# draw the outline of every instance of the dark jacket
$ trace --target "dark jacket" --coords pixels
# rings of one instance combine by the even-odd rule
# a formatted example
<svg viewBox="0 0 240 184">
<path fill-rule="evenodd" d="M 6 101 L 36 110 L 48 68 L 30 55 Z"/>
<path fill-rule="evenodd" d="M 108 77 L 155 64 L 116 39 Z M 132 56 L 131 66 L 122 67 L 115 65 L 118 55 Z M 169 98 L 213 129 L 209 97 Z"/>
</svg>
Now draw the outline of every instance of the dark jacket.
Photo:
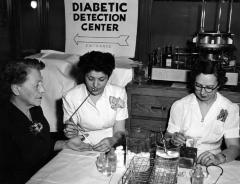
<svg viewBox="0 0 240 184">
<path fill-rule="evenodd" d="M 29 178 L 45 164 L 49 161 L 52 155 L 53 151 L 54 142 L 50 139 L 50 128 L 48 123 L 46 119 L 43 114 L 42 110 L 40 106 L 31 108 L 30 111 L 33 121 L 32 122 L 15 106 L 11 103 L 6 103 L 0 107 L 0 116 L 1 120 L 0 125 L 0 183 L 17 184 L 25 183 Z M 41 131 L 39 132 L 31 130 L 33 122 L 38 122 L 40 126 Z"/>
</svg>

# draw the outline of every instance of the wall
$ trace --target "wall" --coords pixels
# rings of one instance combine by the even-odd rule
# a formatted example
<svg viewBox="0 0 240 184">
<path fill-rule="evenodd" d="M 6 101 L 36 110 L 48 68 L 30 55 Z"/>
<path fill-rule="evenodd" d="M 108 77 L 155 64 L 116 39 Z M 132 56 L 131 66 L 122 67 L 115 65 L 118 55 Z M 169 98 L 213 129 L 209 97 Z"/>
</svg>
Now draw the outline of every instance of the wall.
<svg viewBox="0 0 240 184">
<path fill-rule="evenodd" d="M 21 1 L 19 8 L 20 16 L 19 15 L 20 27 L 20 31 L 21 37 L 20 41 L 21 47 L 21 54 L 26 55 L 29 53 L 34 52 L 38 52 L 40 47 L 41 47 L 41 39 L 40 35 L 41 33 L 41 29 L 38 14 L 39 16 L 38 9 L 39 7 L 36 9 L 31 8 L 29 0 L 19 0 L 17 1 Z"/>
<path fill-rule="evenodd" d="M 49 48 L 51 49 L 63 51 L 65 50 L 65 17 L 64 0 L 50 0 L 49 3 L 49 25 L 48 23 L 49 29 Z"/>
<path fill-rule="evenodd" d="M 9 30 L 9 26 L 7 20 L 7 7 L 6 0 L 0 2 L 0 41 L 0 64 L 5 60 L 9 58 L 10 52 L 10 45 Z"/>
</svg>

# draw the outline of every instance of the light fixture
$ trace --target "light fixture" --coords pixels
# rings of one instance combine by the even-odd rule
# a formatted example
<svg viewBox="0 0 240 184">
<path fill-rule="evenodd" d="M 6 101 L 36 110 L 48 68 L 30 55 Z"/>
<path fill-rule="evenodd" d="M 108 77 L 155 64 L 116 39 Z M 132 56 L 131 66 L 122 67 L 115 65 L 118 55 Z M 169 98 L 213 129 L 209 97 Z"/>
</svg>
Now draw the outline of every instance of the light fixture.
<svg viewBox="0 0 240 184">
<path fill-rule="evenodd" d="M 30 4 L 33 9 L 36 9 L 37 7 L 37 1 L 35 0 L 31 0 L 31 3 Z"/>
</svg>

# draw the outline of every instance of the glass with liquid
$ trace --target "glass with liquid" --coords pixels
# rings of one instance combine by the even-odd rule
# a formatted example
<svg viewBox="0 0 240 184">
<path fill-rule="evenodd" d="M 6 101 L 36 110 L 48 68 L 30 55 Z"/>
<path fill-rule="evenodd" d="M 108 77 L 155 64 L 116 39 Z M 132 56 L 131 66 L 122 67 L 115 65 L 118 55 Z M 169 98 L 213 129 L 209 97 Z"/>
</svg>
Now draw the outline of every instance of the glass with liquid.
<svg viewBox="0 0 240 184">
<path fill-rule="evenodd" d="M 106 154 L 102 152 L 103 153 L 99 153 L 101 154 L 97 157 L 96 164 L 97 170 L 101 173 L 103 173 L 105 169 L 107 161 L 107 159 Z"/>
<path fill-rule="evenodd" d="M 99 153 L 101 154 L 97 157 L 96 164 L 97 170 L 101 173 L 106 176 L 110 176 L 111 174 L 116 172 L 116 168 L 117 160 L 116 156 L 114 152 L 114 150 L 109 151 L 111 152 L 105 153 Z"/>
<path fill-rule="evenodd" d="M 167 151 L 163 149 L 161 148 L 163 147 L 158 147 L 156 153 L 155 163 L 153 171 L 153 183 L 173 184 L 177 183 L 177 177 L 179 161 L 179 155 L 180 157 L 179 151 L 176 147 L 176 149 L 168 149 Z"/>
</svg>

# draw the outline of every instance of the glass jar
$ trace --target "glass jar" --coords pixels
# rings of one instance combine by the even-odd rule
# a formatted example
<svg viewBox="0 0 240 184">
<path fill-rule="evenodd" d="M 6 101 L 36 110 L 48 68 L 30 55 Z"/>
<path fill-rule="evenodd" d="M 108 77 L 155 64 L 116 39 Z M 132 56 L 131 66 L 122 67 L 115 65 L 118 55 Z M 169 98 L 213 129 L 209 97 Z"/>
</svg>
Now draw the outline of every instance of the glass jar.
<svg viewBox="0 0 240 184">
<path fill-rule="evenodd" d="M 165 150 L 161 147 L 157 147 L 156 154 L 155 162 L 153 170 L 153 183 L 176 184 L 174 183 L 177 183 L 177 177 L 179 161 L 179 150 L 177 149 L 168 149 L 167 151 Z"/>
</svg>

